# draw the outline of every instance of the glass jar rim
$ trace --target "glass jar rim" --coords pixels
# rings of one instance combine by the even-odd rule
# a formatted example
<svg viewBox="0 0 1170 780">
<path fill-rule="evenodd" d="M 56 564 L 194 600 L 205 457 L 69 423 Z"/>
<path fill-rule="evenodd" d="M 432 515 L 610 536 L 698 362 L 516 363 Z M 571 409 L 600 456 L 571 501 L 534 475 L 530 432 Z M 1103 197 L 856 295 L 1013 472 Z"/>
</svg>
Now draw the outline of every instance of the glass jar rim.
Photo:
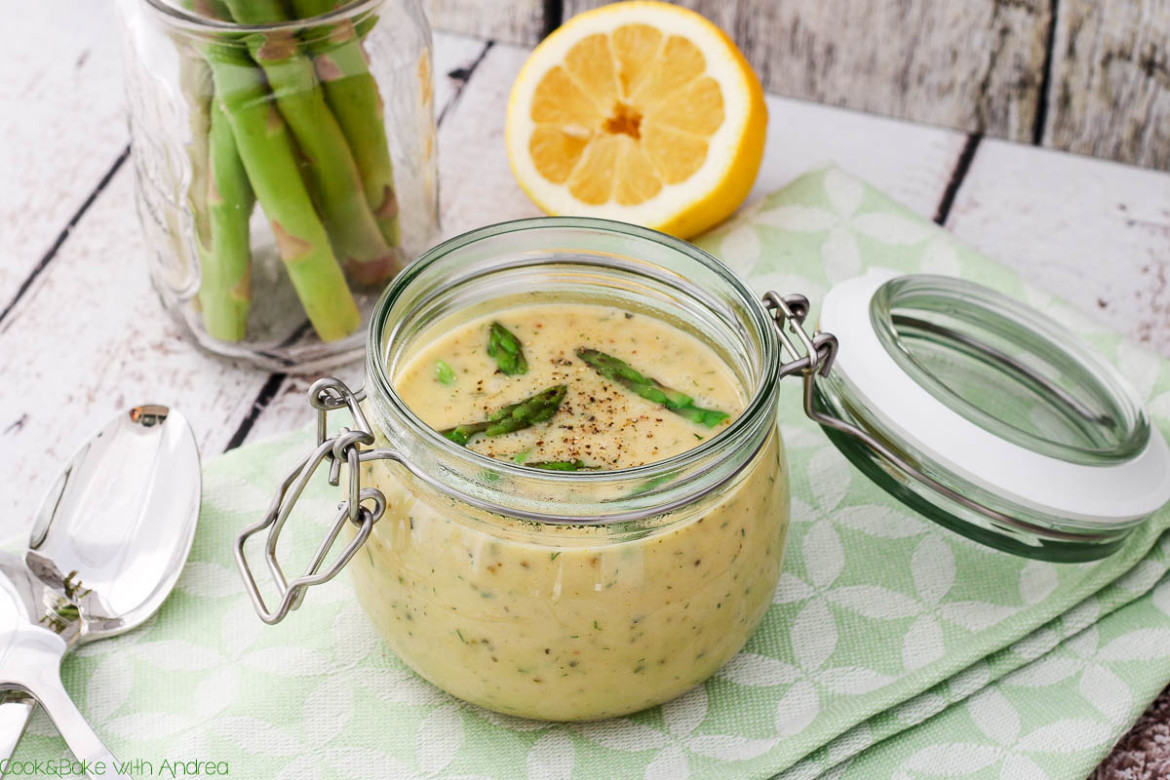
<svg viewBox="0 0 1170 780">
<path fill-rule="evenodd" d="M 816 418 L 830 420 L 829 438 L 867 477 L 908 506 L 940 524 L 990 546 L 1029 557 L 1060 561 L 1091 560 L 1110 553 L 1170 497 L 1170 451 L 1162 437 L 1146 424 L 1139 397 L 1099 355 L 1049 318 L 993 290 L 963 279 L 874 269 L 836 285 L 823 299 L 819 324 L 840 339 L 833 370 L 815 389 Z M 1085 453 L 1019 427 L 1018 433 L 1003 430 L 1020 419 L 1020 410 L 980 405 L 955 389 L 962 380 L 962 362 L 952 375 L 951 363 L 940 362 L 937 374 L 910 360 L 918 334 L 927 334 L 942 355 L 976 355 L 981 373 L 978 388 L 995 387 L 989 399 L 1018 396 L 1048 411 L 1076 410 L 1081 417 L 1101 408 L 1122 419 L 1100 418 L 1114 441 L 1090 460 Z M 1016 390 L 990 380 L 1003 376 L 1027 391 Z"/>
<path fill-rule="evenodd" d="M 366 360 L 367 396 L 388 402 L 395 420 L 405 428 L 406 435 L 440 452 L 467 473 L 488 468 L 502 476 L 558 488 L 571 485 L 642 484 L 684 472 L 755 439 L 762 420 L 773 418 L 778 397 L 780 352 L 772 321 L 756 296 L 728 267 L 710 254 L 681 239 L 635 225 L 605 219 L 581 217 L 540 217 L 504 222 L 475 229 L 445 241 L 425 253 L 395 278 L 376 303 L 368 334 Z M 749 315 L 758 347 L 759 371 L 753 386 L 744 388 L 748 396 L 743 411 L 724 429 L 683 453 L 644 465 L 613 470 L 567 472 L 534 469 L 488 457 L 451 442 L 418 418 L 394 389 L 383 350 L 394 334 L 386 329 L 393 305 L 424 272 L 458 251 L 485 240 L 509 234 L 582 229 L 596 233 L 657 243 L 714 273 Z M 763 444 L 762 440 L 748 453 L 741 453 L 744 462 L 723 478 L 658 503 L 624 511 L 609 511 L 617 501 L 598 502 L 606 506 L 580 507 L 593 510 L 566 518 L 561 524 L 601 525 L 646 517 L 697 501 L 733 479 Z M 499 514 L 516 514 L 510 506 L 498 506 Z M 542 521 L 557 524 L 558 515 L 548 514 Z M 661 495 L 654 489 L 644 494 L 649 500 Z M 532 260 L 533 266 L 549 263 L 549 258 Z M 677 276 L 678 290 L 687 280 Z M 550 245 L 550 251 L 572 248 Z M 675 276 L 670 270 L 656 266 L 667 275 Z"/>
<path fill-rule="evenodd" d="M 166 19 L 168 23 L 177 28 L 190 32 L 250 34 L 286 31 L 292 33 L 299 32 L 307 26 L 325 25 L 340 22 L 362 15 L 385 2 L 387 0 L 351 0 L 316 16 L 262 24 L 241 24 L 234 21 L 215 19 L 175 5 L 167 0 L 141 0 Z"/>
<path fill-rule="evenodd" d="M 1020 306 L 1001 292 L 960 278 L 925 274 L 893 277 L 879 288 L 870 302 L 870 316 L 879 339 L 894 361 L 919 385 L 970 422 L 1014 444 L 1062 461 L 1095 465 L 1130 460 L 1145 448 L 1150 438 L 1150 424 L 1136 394 L 1117 370 L 1078 338 L 1029 306 Z M 922 328 L 949 345 L 973 346 L 986 365 L 1029 381 L 1045 409 L 1060 409 L 1099 425 L 1107 441 L 1079 442 L 1056 440 L 1007 420 L 955 390 L 946 374 L 937 374 L 908 346 L 899 325 Z M 979 317 L 1013 348 L 1055 362 L 1060 376 L 1051 380 L 1022 361 L 981 341 L 981 335 L 972 329 L 971 322 Z M 901 318 L 894 311 L 905 307 L 946 312 L 955 321 L 945 326 L 919 320 Z M 1062 383 L 1087 394 L 1084 403 L 1062 388 Z"/>
</svg>

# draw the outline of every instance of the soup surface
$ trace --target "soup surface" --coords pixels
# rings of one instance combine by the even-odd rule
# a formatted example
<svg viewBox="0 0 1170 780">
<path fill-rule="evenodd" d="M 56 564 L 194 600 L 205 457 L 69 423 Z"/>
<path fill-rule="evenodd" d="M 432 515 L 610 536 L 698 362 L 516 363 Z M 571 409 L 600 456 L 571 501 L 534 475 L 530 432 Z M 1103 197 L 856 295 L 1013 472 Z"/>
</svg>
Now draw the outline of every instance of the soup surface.
<svg viewBox="0 0 1170 780">
<path fill-rule="evenodd" d="M 627 713 L 668 700 L 706 679 L 741 648 L 767 610 L 779 574 L 788 514 L 788 495 L 779 435 L 774 431 L 738 474 L 714 494 L 637 527 L 539 526 L 477 511 L 442 495 L 385 460 L 364 464 L 367 479 L 386 493 L 389 507 L 351 567 L 359 599 L 394 650 L 421 675 L 463 699 L 508 714 L 555 720 L 593 719 Z M 557 303 L 516 306 L 473 319 L 440 321 L 417 338 L 393 374 L 395 389 L 421 421 L 478 453 L 530 467 L 572 471 L 623 469 L 655 462 L 689 450 L 722 431 L 743 409 L 746 395 L 729 367 L 709 345 L 663 320 L 602 305 Z M 500 346 L 504 332 L 523 357 Z"/>
<path fill-rule="evenodd" d="M 626 468 L 652 463 L 689 450 L 724 428 L 742 409 L 745 403 L 733 373 L 712 349 L 695 338 L 658 319 L 605 306 L 585 304 L 537 304 L 489 315 L 442 333 L 409 357 L 394 378 L 395 388 L 418 417 L 439 431 L 485 418 L 505 405 L 520 401 L 550 387 L 565 385 L 568 390 L 555 416 L 546 423 L 497 437 L 477 436 L 466 446 L 489 457 L 527 463 L 581 460 L 585 467 L 607 469 Z M 592 349 L 619 359 L 645 377 L 693 397 L 696 406 L 724 412 L 728 417 L 712 426 L 692 422 L 599 373 L 576 354 L 579 349 Z M 520 342 L 527 368 L 524 374 L 505 375 L 487 349 L 492 322 L 501 323 Z"/>
</svg>

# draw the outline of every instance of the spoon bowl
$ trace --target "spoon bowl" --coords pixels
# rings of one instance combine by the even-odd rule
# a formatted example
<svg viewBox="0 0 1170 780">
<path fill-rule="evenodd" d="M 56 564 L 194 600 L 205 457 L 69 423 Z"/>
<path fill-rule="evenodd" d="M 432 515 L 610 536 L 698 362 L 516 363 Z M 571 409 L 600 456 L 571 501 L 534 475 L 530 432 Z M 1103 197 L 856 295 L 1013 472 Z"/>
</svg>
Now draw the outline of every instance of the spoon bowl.
<svg viewBox="0 0 1170 780">
<path fill-rule="evenodd" d="M 47 586 L 76 602 L 82 617 L 81 641 L 113 636 L 136 627 L 150 617 L 170 594 L 188 556 L 197 524 L 201 490 L 199 458 L 193 433 L 184 416 L 161 405 L 138 406 L 110 421 L 74 455 L 40 507 L 31 534 L 26 560 L 30 570 Z"/>
</svg>

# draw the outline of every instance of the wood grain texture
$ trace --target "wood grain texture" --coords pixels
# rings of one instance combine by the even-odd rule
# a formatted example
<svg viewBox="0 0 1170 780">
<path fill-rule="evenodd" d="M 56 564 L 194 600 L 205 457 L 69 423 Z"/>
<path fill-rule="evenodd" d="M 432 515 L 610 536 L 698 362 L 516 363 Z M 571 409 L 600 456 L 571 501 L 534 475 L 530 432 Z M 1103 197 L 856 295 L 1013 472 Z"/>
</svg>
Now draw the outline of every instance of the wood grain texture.
<svg viewBox="0 0 1170 780">
<path fill-rule="evenodd" d="M 435 33 L 434 64 L 434 101 L 436 117 L 442 125 L 446 113 L 466 86 L 466 74 L 470 72 L 485 52 L 487 44 L 480 40 L 469 36 L 441 33 Z"/>
<path fill-rule="evenodd" d="M 462 233 L 473 228 L 506 220 L 541 215 L 539 211 L 517 185 L 511 173 L 504 142 L 505 108 L 512 84 L 528 53 L 526 48 L 495 44 L 474 72 L 464 92 L 445 120 L 439 131 L 441 214 L 443 233 L 448 237 Z"/>
<path fill-rule="evenodd" d="M 129 142 L 125 117 L 117 25 L 112 9 L 84 0 L 62 0 L 58 2 L 21 4 L 18 13 L 6 13 L 4 61 L 0 89 L 0 234 L 4 239 L 0 269 L 0 311 L 8 305 L 12 297 Z"/>
<path fill-rule="evenodd" d="M 1050 0 L 968 0 L 949 4 L 935 0 L 736 0 L 680 0 L 731 33 L 761 77 L 766 89 L 775 93 L 963 130 L 1023 141 L 1032 140 L 1043 79 L 1050 15 Z M 564 0 L 565 16 L 603 4 L 604 0 Z"/>
<path fill-rule="evenodd" d="M 1170 3 L 1165 0 L 1060 0 L 1055 31 L 1048 116 L 1044 136 L 1044 145 L 1170 171 Z"/>
<path fill-rule="evenodd" d="M 433 28 L 502 42 L 533 45 L 542 38 L 547 28 L 544 0 L 424 0 L 424 5 Z"/>
<path fill-rule="evenodd" d="M 1121 332 L 1170 358 L 1170 177 L 1163 173 L 1137 169 L 1104 161 L 995 141 L 982 142 L 957 197 L 946 225 L 962 240 L 1000 262 L 1012 267 L 1037 287 L 1074 304 L 1113 329 Z"/>
<path fill-rule="evenodd" d="M 0 329 L 0 354 L 20 368 L 21 386 L 8 394 L 0 411 L 0 468 L 7 476 L 7 484 L 20 490 L 5 490 L 0 501 L 0 523 L 5 531 L 28 526 L 40 499 L 67 458 L 92 430 L 121 410 L 150 401 L 180 408 L 193 425 L 202 453 L 221 452 L 237 422 L 244 417 L 265 375 L 203 355 L 184 339 L 179 328 L 162 312 L 143 263 L 148 253 L 134 208 L 132 171 L 125 165 Z M 114 258 L 122 267 L 119 274 L 110 274 Z"/>
<path fill-rule="evenodd" d="M 782 97 L 767 95 L 769 122 L 764 160 L 748 202 L 781 188 L 809 169 L 825 163 L 835 163 L 879 187 L 923 217 L 931 218 L 937 210 L 966 140 L 965 134 L 951 130 L 902 122 L 884 117 Z"/>
</svg>

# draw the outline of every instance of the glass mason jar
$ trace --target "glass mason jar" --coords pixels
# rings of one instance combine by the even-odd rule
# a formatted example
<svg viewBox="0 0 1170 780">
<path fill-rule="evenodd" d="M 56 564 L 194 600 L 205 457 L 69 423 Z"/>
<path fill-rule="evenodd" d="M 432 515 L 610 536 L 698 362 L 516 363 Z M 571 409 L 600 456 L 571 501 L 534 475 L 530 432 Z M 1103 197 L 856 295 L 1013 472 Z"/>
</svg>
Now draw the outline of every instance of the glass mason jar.
<svg viewBox="0 0 1170 780">
<path fill-rule="evenodd" d="M 293 0 L 289 3 L 219 0 L 119 0 L 125 43 L 124 61 L 140 215 L 150 254 L 150 275 L 165 307 L 199 345 L 217 354 L 244 359 L 271 369 L 327 365 L 358 357 L 363 347 L 362 335 L 377 296 L 391 277 L 435 239 L 438 231 L 436 150 L 432 98 L 430 31 L 417 0 Z"/>
<path fill-rule="evenodd" d="M 342 537 L 365 548 L 348 563 L 357 597 L 392 649 L 420 675 L 460 698 L 502 713 L 549 720 L 595 719 L 631 712 L 671 699 L 709 677 L 740 650 L 764 616 L 779 578 L 790 509 L 787 473 L 776 417 L 779 351 L 767 329 L 776 327 L 745 286 L 713 258 L 684 242 L 635 227 L 590 220 L 540 219 L 486 228 L 443 244 L 406 269 L 377 304 L 367 350 L 367 391 L 360 408 L 352 395 L 333 395 L 370 426 L 370 457 L 357 469 L 363 488 L 380 490 L 378 523 L 365 526 L 341 518 Z M 707 343 L 730 366 L 748 405 L 726 429 L 683 454 L 645 466 L 601 472 L 545 472 L 495 460 L 455 444 L 425 425 L 394 390 L 394 373 L 428 327 L 453 315 L 471 317 L 535 297 L 539 300 L 605 304 L 663 319 Z"/>
</svg>

